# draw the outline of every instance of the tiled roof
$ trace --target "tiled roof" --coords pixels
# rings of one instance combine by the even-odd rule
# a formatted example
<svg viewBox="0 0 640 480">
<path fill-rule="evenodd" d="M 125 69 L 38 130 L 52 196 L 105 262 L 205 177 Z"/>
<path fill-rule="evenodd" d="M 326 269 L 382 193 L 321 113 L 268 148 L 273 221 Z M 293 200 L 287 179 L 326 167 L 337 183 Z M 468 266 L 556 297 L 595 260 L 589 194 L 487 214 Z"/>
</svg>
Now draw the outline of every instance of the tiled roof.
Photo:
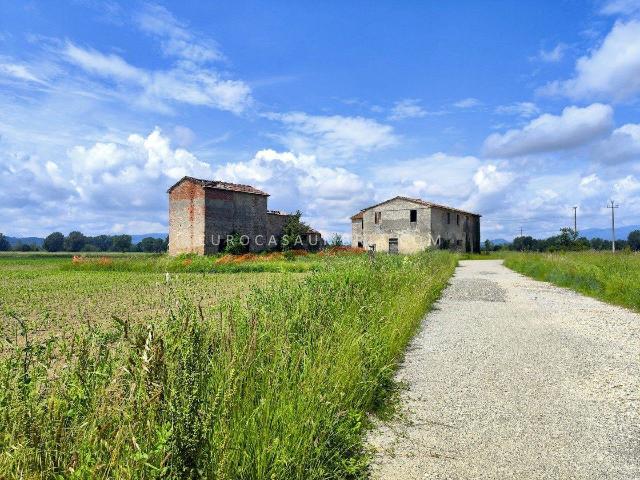
<svg viewBox="0 0 640 480">
<path fill-rule="evenodd" d="M 231 191 L 253 194 L 258 195 L 269 196 L 269 194 L 254 187 L 249 185 L 239 184 L 214 180 L 199 179 L 193 177 L 185 176 L 168 189 L 169 193 L 179 184 L 187 180 L 198 184 L 205 188 L 210 188 Z"/>
<path fill-rule="evenodd" d="M 358 220 L 363 218 L 363 211 L 360 212 L 352 216 L 351 218 L 352 222 L 354 220 Z"/>
<path fill-rule="evenodd" d="M 284 212 L 276 210 L 269 210 L 268 209 L 267 214 L 283 216 L 290 216 L 291 214 Z"/>
<path fill-rule="evenodd" d="M 480 217 L 482 215 L 475 213 L 466 211 L 452 207 L 439 204 L 419 199 L 409 197 L 401 196 L 397 196 L 387 200 L 363 209 L 357 214 L 350 218 L 355 219 L 359 219 L 358 215 L 362 215 L 366 211 L 383 204 L 390 202 L 394 200 L 402 200 L 411 202 L 428 207 L 434 207 L 461 213 Z"/>
</svg>

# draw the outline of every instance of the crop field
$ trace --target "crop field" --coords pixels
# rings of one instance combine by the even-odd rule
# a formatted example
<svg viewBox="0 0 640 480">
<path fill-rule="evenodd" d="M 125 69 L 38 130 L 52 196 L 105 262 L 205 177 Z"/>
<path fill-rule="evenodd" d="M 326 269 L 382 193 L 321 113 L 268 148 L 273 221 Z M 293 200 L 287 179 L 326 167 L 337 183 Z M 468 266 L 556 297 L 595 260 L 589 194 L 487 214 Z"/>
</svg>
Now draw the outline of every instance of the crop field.
<svg viewBox="0 0 640 480">
<path fill-rule="evenodd" d="M 640 255 L 626 252 L 621 252 L 614 254 L 607 252 L 566 252 L 562 253 L 508 253 L 504 255 L 506 266 L 518 272 L 536 279 L 550 282 L 608 302 L 620 305 L 640 311 Z"/>
<path fill-rule="evenodd" d="M 368 413 L 381 408 L 391 388 L 393 370 L 425 312 L 437 298 L 455 268 L 456 257 L 441 251 L 412 256 L 377 256 L 373 263 L 365 254 L 310 255 L 298 258 L 172 258 L 158 256 L 72 258 L 68 256 L 0 256 L 0 318 L 3 333 L 0 346 L 0 479 L 106 478 L 224 478 L 228 479 L 293 478 L 358 478 L 366 476 L 368 459 L 362 443 Z"/>
</svg>

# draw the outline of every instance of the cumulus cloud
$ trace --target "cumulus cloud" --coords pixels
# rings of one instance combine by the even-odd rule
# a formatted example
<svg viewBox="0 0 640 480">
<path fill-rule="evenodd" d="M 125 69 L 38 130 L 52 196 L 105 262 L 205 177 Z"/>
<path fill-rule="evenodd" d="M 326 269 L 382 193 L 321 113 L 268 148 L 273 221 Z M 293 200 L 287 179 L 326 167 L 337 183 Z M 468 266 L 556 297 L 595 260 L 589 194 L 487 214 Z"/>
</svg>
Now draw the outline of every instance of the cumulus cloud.
<svg viewBox="0 0 640 480">
<path fill-rule="evenodd" d="M 157 128 L 147 135 L 132 134 L 120 142 L 96 142 L 90 145 L 77 145 L 69 149 L 66 157 L 55 160 L 45 159 L 35 156 L 15 156 L 2 158 L 0 174 L 0 211 L 6 209 L 3 213 L 18 218 L 45 211 L 50 212 L 49 219 L 39 219 L 40 226 L 56 221 L 52 228 L 62 228 L 63 223 L 70 224 L 72 228 L 89 228 L 95 231 L 110 231 L 113 227 L 113 219 L 117 217 L 119 223 L 127 225 L 142 221 L 149 222 L 155 225 L 166 225 L 166 188 L 184 175 L 209 177 L 213 174 L 210 166 L 185 149 L 172 147 L 168 138 Z"/>
<path fill-rule="evenodd" d="M 517 102 L 512 104 L 506 105 L 502 105 L 495 108 L 495 113 L 499 114 L 512 115 L 517 115 L 526 118 L 532 117 L 539 114 L 540 110 L 535 103 L 531 102 Z"/>
<path fill-rule="evenodd" d="M 217 168 L 214 173 L 216 178 L 228 181 L 253 184 L 272 194 L 269 201 L 270 208 L 289 210 L 302 209 L 305 219 L 325 234 L 335 231 L 343 231 L 347 229 L 349 216 L 353 214 L 370 192 L 371 187 L 356 174 L 340 167 L 329 167 L 321 164 L 315 155 L 298 154 L 288 151 L 279 152 L 271 149 L 259 150 L 251 160 L 225 164 Z"/>
<path fill-rule="evenodd" d="M 583 108 L 573 106 L 565 108 L 560 115 L 544 114 L 533 120 L 522 129 L 512 129 L 503 134 L 496 133 L 489 136 L 484 143 L 484 151 L 486 155 L 498 157 L 513 157 L 536 153 L 561 150 L 573 148 L 591 141 L 595 138 L 608 132 L 612 128 L 613 111 L 610 106 L 596 103 Z"/>
<path fill-rule="evenodd" d="M 626 124 L 614 130 L 610 136 L 602 141 L 594 150 L 594 160 L 612 164 L 620 163 L 635 159 L 640 159 L 640 124 Z"/>
<path fill-rule="evenodd" d="M 473 180 L 474 190 L 464 204 L 464 208 L 485 214 L 493 212 L 504 205 L 504 198 L 509 192 L 509 188 L 516 177 L 514 173 L 508 171 L 501 168 L 496 163 L 488 163 L 480 166 L 473 175 Z"/>
<path fill-rule="evenodd" d="M 419 100 L 415 99 L 405 99 L 395 103 L 388 118 L 395 121 L 410 118 L 420 118 L 427 115 L 427 111 L 420 106 Z"/>
<path fill-rule="evenodd" d="M 632 98 L 640 91 L 640 21 L 636 20 L 617 21 L 600 46 L 577 60 L 574 77 L 567 80 L 552 82 L 541 89 L 541 93 L 553 95 L 562 95 L 575 99 L 610 99 L 616 101 L 620 101 Z"/>
<path fill-rule="evenodd" d="M 279 138 L 289 149 L 299 152 L 316 154 L 325 158 L 333 156 L 349 157 L 359 152 L 369 152 L 396 144 L 398 140 L 391 126 L 382 124 L 372 119 L 361 117 L 353 117 L 336 115 L 328 116 L 311 115 L 301 112 L 292 112 L 283 114 L 269 113 L 267 117 L 280 122 L 286 127 L 286 133 Z"/>
</svg>

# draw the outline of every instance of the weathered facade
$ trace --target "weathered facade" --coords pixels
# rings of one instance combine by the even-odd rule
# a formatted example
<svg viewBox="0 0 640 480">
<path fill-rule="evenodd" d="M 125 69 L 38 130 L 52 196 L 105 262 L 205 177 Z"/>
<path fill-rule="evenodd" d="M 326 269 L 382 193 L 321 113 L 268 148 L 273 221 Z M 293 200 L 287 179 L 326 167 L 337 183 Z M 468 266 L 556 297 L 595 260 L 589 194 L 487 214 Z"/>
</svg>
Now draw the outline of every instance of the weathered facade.
<svg viewBox="0 0 640 480">
<path fill-rule="evenodd" d="M 429 248 L 439 248 L 470 252 L 480 252 L 480 215 L 418 199 L 399 196 L 364 209 L 352 217 L 352 245 L 367 248 L 374 246 L 376 250 L 394 253 L 414 253 Z"/>
<path fill-rule="evenodd" d="M 236 233 L 246 238 L 248 250 L 254 252 L 275 248 L 282 235 L 282 230 L 291 216 L 281 212 L 271 212 L 267 210 L 267 201 L 269 194 L 251 186 L 218 181 L 214 181 L 185 177 L 169 188 L 169 253 L 173 255 L 184 253 L 209 254 L 218 253 L 224 249 L 227 237 Z M 310 230 L 302 238 L 305 248 L 321 247 L 323 239 L 318 231 Z"/>
</svg>

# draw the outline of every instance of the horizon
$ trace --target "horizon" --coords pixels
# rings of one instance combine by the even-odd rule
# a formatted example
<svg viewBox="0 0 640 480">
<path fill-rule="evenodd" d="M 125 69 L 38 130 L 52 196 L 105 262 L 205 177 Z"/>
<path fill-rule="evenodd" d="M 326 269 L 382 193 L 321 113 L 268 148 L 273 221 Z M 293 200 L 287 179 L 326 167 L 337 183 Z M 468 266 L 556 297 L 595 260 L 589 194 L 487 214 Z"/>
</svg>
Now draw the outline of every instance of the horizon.
<svg viewBox="0 0 640 480">
<path fill-rule="evenodd" d="M 367 206 L 401 194 L 480 213 L 482 239 L 514 239 L 521 230 L 537 239 L 557 235 L 562 227 L 573 226 L 573 206 L 578 206 L 578 231 L 610 228 L 609 200 L 621 205 L 616 212 L 617 229 L 640 224 L 640 119 L 640 2 L 636 0 L 485 4 L 470 1 L 442 4 L 331 2 L 323 4 L 272 2 L 267 6 L 251 1 L 223 5 L 137 2 L 5 3 L 0 6 L 0 230 L 9 237 L 43 237 L 54 231 L 80 231 L 89 236 L 168 232 L 167 188 L 184 175 L 252 185 L 271 194 L 269 209 L 303 212 L 303 219 L 327 238 L 335 231 L 350 239 L 350 216 Z"/>
</svg>

